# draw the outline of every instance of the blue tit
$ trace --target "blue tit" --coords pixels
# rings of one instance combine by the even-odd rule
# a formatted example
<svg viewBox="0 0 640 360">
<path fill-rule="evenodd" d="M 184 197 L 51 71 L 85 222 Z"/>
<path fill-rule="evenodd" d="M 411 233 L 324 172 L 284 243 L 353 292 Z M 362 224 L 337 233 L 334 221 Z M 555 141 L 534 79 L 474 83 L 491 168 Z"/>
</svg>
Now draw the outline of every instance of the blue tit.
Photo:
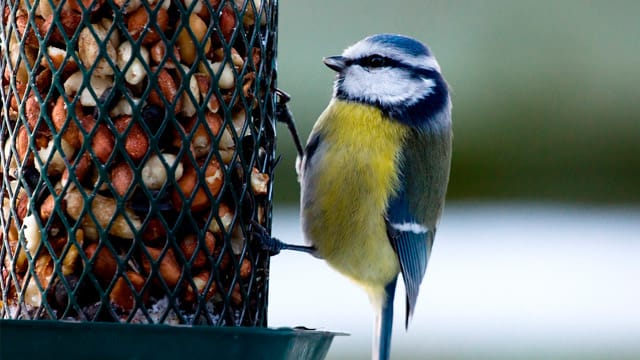
<svg viewBox="0 0 640 360">
<path fill-rule="evenodd" d="M 394 295 L 398 274 L 402 272 L 406 293 L 406 327 L 414 311 L 444 203 L 449 177 L 452 147 L 451 100 L 438 63 L 428 47 L 415 39 L 400 35 L 380 34 L 368 37 L 347 48 L 342 55 L 324 58 L 324 63 L 337 73 L 332 99 L 313 127 L 303 155 L 297 165 L 301 187 L 301 216 L 304 235 L 315 255 L 326 260 L 328 264 L 364 288 L 377 311 L 373 359 L 388 359 L 390 354 Z"/>
</svg>

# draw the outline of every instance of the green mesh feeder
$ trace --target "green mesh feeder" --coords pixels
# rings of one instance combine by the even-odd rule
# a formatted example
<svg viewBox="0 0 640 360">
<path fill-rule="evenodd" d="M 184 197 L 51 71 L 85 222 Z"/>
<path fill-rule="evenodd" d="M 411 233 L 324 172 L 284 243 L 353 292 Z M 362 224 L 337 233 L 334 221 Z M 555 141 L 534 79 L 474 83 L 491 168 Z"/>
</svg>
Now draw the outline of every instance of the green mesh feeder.
<svg viewBox="0 0 640 360">
<path fill-rule="evenodd" d="M 171 337 L 189 349 L 189 343 L 207 353 L 204 343 L 219 343 L 217 357 L 237 356 L 243 347 L 228 338 L 248 339 L 245 347 L 263 341 L 268 358 L 298 358 L 301 350 L 311 358 L 324 358 L 333 334 L 298 330 L 267 329 L 269 254 L 261 249 L 254 227 L 271 228 L 272 182 L 275 163 L 277 0 L 2 0 L 0 35 L 2 84 L 0 88 L 2 197 L 0 263 L 0 353 L 3 359 L 28 351 L 50 354 L 44 343 L 63 343 L 82 333 L 87 349 L 126 337 L 121 348 L 110 349 L 107 358 L 129 358 L 145 348 L 166 359 L 180 354 L 162 338 Z M 76 344 L 58 355 L 85 359 L 84 345 Z M 44 345 L 35 347 L 35 337 Z"/>
</svg>

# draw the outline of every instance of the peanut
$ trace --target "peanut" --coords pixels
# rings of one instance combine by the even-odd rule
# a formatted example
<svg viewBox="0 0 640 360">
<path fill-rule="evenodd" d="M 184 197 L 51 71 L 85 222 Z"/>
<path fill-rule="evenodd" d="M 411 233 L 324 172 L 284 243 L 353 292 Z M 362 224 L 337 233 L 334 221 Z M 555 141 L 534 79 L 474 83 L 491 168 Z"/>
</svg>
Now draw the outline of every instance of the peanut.
<svg viewBox="0 0 640 360">
<path fill-rule="evenodd" d="M 90 243 L 84 250 L 87 257 L 92 264 L 92 272 L 102 284 L 108 284 L 115 276 L 117 272 L 118 266 L 115 255 L 107 248 L 103 246 L 98 250 L 98 245 L 95 243 Z"/>
<path fill-rule="evenodd" d="M 138 57 L 134 58 L 131 62 L 131 58 L 133 55 L 132 45 L 129 41 L 121 43 L 117 50 L 117 62 L 118 68 L 122 71 L 126 69 L 125 76 L 125 81 L 132 85 L 138 85 L 143 81 L 147 74 L 142 62 Z M 143 47 L 139 47 L 139 54 L 142 58 L 142 61 L 147 64 L 149 63 L 149 53 L 147 49 Z"/>
<path fill-rule="evenodd" d="M 124 197 L 125 195 L 130 189 L 133 182 L 133 173 L 130 166 L 126 163 L 122 162 L 119 162 L 112 168 L 110 176 L 111 176 L 111 183 L 115 191 L 120 197 Z"/>
<path fill-rule="evenodd" d="M 246 258 L 244 258 L 241 262 L 239 272 L 239 274 L 242 279 L 246 279 L 250 277 L 252 269 L 251 261 L 250 261 Z"/>
<path fill-rule="evenodd" d="M 26 128 L 24 126 L 19 128 L 17 136 L 15 140 L 18 162 L 22 163 L 26 161 L 27 165 L 33 162 L 33 155 L 29 151 L 29 135 Z"/>
<path fill-rule="evenodd" d="M 50 218 L 53 213 L 55 209 L 55 199 L 53 195 L 49 194 L 45 199 L 41 206 L 39 210 L 40 220 L 43 224 L 44 223 Z M 61 208 L 65 209 L 64 208 L 64 204 L 61 204 Z"/>
<path fill-rule="evenodd" d="M 78 28 L 81 22 L 82 14 L 64 7 L 58 9 L 59 13 L 57 15 L 63 27 L 64 36 L 68 39 L 72 38 L 73 34 Z M 50 39 L 50 43 L 65 44 L 65 39 L 62 33 L 58 27 L 54 25 L 54 18 L 57 14 L 52 14 L 45 17 L 45 21 L 39 26 L 40 34 L 44 37 L 47 32 L 51 32 Z M 40 1 L 40 4 L 44 3 L 48 3 L 48 1 Z M 54 30 L 51 30 L 52 26 Z"/>
<path fill-rule="evenodd" d="M 169 69 L 175 69 L 176 67 L 175 62 L 181 62 L 180 53 L 177 47 L 173 46 L 173 57 L 166 52 L 166 44 L 162 41 L 158 41 L 151 49 L 150 53 L 152 61 L 156 64 L 160 64 L 166 57 L 166 60 L 162 67 Z"/>
<path fill-rule="evenodd" d="M 224 203 L 220 203 L 218 210 L 218 217 L 220 222 L 214 217 L 210 223 L 208 227 L 209 231 L 215 234 L 221 234 L 230 230 L 233 222 L 234 213 L 229 206 Z"/>
<path fill-rule="evenodd" d="M 264 173 L 261 173 L 258 169 L 254 167 L 251 173 L 250 180 L 251 188 L 255 195 L 265 195 L 268 193 L 268 189 L 269 175 Z"/>
<path fill-rule="evenodd" d="M 198 122 L 197 118 L 193 118 L 185 130 L 189 132 L 193 132 L 191 142 L 196 158 L 201 158 L 208 155 L 212 149 L 213 141 L 212 134 L 215 138 L 219 133 L 222 126 L 222 118 L 217 114 L 209 112 L 205 115 L 206 122 L 206 126 Z M 195 131 L 193 130 L 195 126 Z"/>
<path fill-rule="evenodd" d="M 145 155 L 149 147 L 149 140 L 147 135 L 139 123 L 134 123 L 131 125 L 132 116 L 122 116 L 113 121 L 116 128 L 121 137 L 124 137 L 124 146 L 127 153 L 134 161 L 140 161 Z M 129 127 L 128 133 L 125 133 Z"/>
<path fill-rule="evenodd" d="M 196 235 L 190 234 L 185 236 L 180 244 L 180 248 L 187 262 L 191 261 L 191 271 L 204 268 L 208 262 L 208 256 L 214 253 L 216 241 L 214 235 L 210 232 L 206 232 L 205 239 L 204 249 L 198 249 L 198 240 Z"/>
<path fill-rule="evenodd" d="M 58 133 L 62 132 L 63 139 L 73 148 L 77 150 L 81 145 L 80 133 L 76 123 L 72 118 L 68 117 L 66 104 L 63 96 L 59 96 L 51 112 L 51 119 L 55 129 Z"/>
<path fill-rule="evenodd" d="M 226 42 L 229 43 L 237 24 L 237 21 L 235 13 L 228 2 L 223 8 L 219 19 L 220 29 Z"/>
<path fill-rule="evenodd" d="M 133 11 L 128 17 L 127 28 L 129 33 L 134 40 L 138 40 L 143 34 L 143 38 L 142 45 L 148 45 L 160 40 L 159 32 L 163 32 L 167 30 L 169 19 L 167 11 L 163 6 L 156 10 L 154 6 L 148 11 L 146 7 L 142 6 Z M 149 17 L 150 13 L 153 17 L 155 11 L 155 18 L 150 21 Z"/>
<path fill-rule="evenodd" d="M 209 100 L 207 104 L 208 109 L 213 113 L 217 113 L 220 108 L 220 103 L 216 94 L 213 92 L 209 95 L 210 83 L 210 79 L 208 75 L 200 73 L 196 73 L 194 76 L 196 80 L 199 90 L 203 97 L 210 95 Z"/>
<path fill-rule="evenodd" d="M 162 154 L 159 156 L 154 154 L 146 162 L 142 170 L 142 179 L 145 185 L 150 189 L 155 190 L 159 190 L 168 181 L 167 170 L 163 162 L 164 161 L 170 169 L 176 169 L 172 171 L 175 181 L 179 181 L 183 174 L 183 167 L 181 162 L 177 162 L 177 156 L 170 154 Z"/>
<path fill-rule="evenodd" d="M 67 204 L 67 214 L 76 221 L 82 221 L 82 226 L 86 236 L 90 232 L 95 232 L 98 226 L 105 229 L 109 226 L 109 234 L 126 239 L 133 239 L 135 234 L 141 229 L 141 222 L 138 216 L 134 212 L 129 209 L 125 209 L 123 214 L 118 213 L 117 202 L 113 199 L 97 194 L 93 195 L 93 199 L 89 204 L 91 212 L 98 223 L 96 224 L 92 217 L 86 216 L 83 209 L 85 204 L 83 195 L 76 188 L 68 189 L 64 198 Z M 128 222 L 124 217 L 128 217 Z M 89 190 L 84 192 L 91 193 Z"/>
<path fill-rule="evenodd" d="M 133 310 L 135 302 L 134 294 L 131 287 L 138 293 L 142 293 L 142 302 L 145 303 L 148 301 L 148 292 L 142 292 L 145 282 L 145 278 L 133 271 L 127 271 L 123 277 L 119 277 L 109 295 L 110 301 L 117 306 L 126 311 L 130 311 Z M 131 283 L 130 286 L 124 277 L 125 275 Z"/>
<path fill-rule="evenodd" d="M 154 89 L 149 93 L 148 102 L 152 104 L 164 107 L 164 100 L 171 106 L 173 103 L 173 108 L 174 112 L 179 113 L 182 109 L 182 98 L 177 98 L 178 87 L 169 73 L 166 69 L 152 69 L 153 71 L 157 71 L 155 75 L 157 80 L 157 84 L 160 89 L 163 99 L 161 99 L 159 94 Z"/>
<path fill-rule="evenodd" d="M 195 104 L 199 104 L 201 97 L 197 80 L 194 75 L 190 75 L 188 79 L 189 81 L 189 87 L 188 92 L 184 92 L 182 96 L 183 103 L 183 107 L 180 113 L 187 117 L 193 116 L 196 112 Z M 189 70 L 189 67 L 183 66 L 183 69 L 186 74 Z M 192 101 L 192 96 L 195 101 L 196 102 Z"/>
<path fill-rule="evenodd" d="M 115 143 L 114 136 L 104 124 L 98 124 L 90 114 L 79 118 L 81 124 L 84 130 L 88 134 L 86 137 L 91 139 L 91 147 L 93 154 L 100 163 L 105 164 L 114 151 Z M 83 135 L 81 139 L 86 138 Z"/>
<path fill-rule="evenodd" d="M 241 305 L 243 300 L 243 298 L 240 285 L 237 282 L 234 286 L 232 291 L 230 297 L 231 302 L 236 305 Z"/>
<path fill-rule="evenodd" d="M 89 10 L 92 14 L 98 12 L 101 8 L 105 0 L 67 0 L 67 4 L 69 8 L 79 13 L 83 13 L 83 8 Z"/>
<path fill-rule="evenodd" d="M 142 259 L 142 263 L 143 267 L 148 274 L 151 274 L 152 270 L 151 260 L 155 263 L 159 263 L 158 270 L 161 277 L 169 288 L 172 289 L 176 286 L 181 276 L 182 271 L 175 257 L 173 250 L 169 248 L 161 259 L 163 250 L 150 247 L 146 247 L 146 249 L 149 254 L 150 258 L 143 254 Z"/>
<path fill-rule="evenodd" d="M 197 48 L 203 49 L 203 54 L 208 53 L 211 47 L 211 39 L 208 38 L 205 40 L 207 30 L 207 26 L 205 23 L 197 14 L 194 13 L 189 16 L 189 23 L 183 27 L 178 36 L 177 43 L 180 51 L 180 55 L 183 62 L 188 65 L 192 65 L 198 56 L 197 52 Z"/>
<path fill-rule="evenodd" d="M 85 179 L 91 168 L 92 164 L 91 157 L 88 152 L 85 152 L 76 158 L 74 172 L 74 176 L 77 182 L 81 182 Z M 70 169 L 65 166 L 61 179 L 61 185 L 65 187 L 69 179 Z"/>
<path fill-rule="evenodd" d="M 92 24 L 93 33 L 89 28 L 83 28 L 80 33 L 78 40 L 78 54 L 82 63 L 86 69 L 90 69 L 95 63 L 95 67 L 92 74 L 99 77 L 109 76 L 114 74 L 114 70 L 106 59 L 106 57 L 113 59 L 117 58 L 116 50 L 112 41 L 107 38 L 108 34 L 101 24 L 96 23 Z M 106 45 L 107 54 L 101 54 L 100 52 L 100 44 Z"/>
<path fill-rule="evenodd" d="M 146 244 L 155 242 L 160 239 L 166 236 L 166 230 L 164 225 L 158 218 L 153 217 L 149 221 L 145 227 L 141 237 Z"/>
<path fill-rule="evenodd" d="M 210 300 L 215 294 L 217 289 L 217 285 L 215 281 L 211 278 L 211 284 L 207 287 L 211 277 L 211 273 L 208 271 L 202 271 L 194 276 L 192 280 L 196 288 L 195 291 L 191 284 L 187 288 L 183 298 L 185 302 L 190 303 L 196 302 L 198 297 L 204 295 L 205 300 Z"/>
</svg>

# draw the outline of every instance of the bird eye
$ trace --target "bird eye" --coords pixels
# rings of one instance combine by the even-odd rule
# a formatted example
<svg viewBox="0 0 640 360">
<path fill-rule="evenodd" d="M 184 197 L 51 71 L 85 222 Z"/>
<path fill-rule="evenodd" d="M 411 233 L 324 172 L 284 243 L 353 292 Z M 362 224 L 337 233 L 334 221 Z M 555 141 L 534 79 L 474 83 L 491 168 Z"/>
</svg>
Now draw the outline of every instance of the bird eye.
<svg viewBox="0 0 640 360">
<path fill-rule="evenodd" d="M 366 58 L 365 57 L 364 65 L 371 68 L 376 68 L 383 67 L 387 66 L 387 59 L 379 55 L 373 55 Z"/>
</svg>

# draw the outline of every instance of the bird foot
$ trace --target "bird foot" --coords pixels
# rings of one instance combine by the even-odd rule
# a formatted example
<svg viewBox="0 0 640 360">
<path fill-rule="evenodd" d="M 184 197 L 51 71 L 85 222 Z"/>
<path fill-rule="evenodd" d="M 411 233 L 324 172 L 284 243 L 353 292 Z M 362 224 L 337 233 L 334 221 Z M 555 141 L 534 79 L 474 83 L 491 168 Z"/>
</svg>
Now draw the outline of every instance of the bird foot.
<svg viewBox="0 0 640 360">
<path fill-rule="evenodd" d="M 271 236 L 267 230 L 261 225 L 255 221 L 252 221 L 252 232 L 259 242 L 262 249 L 268 252 L 270 256 L 278 255 L 283 250 L 290 250 L 308 253 L 318 258 L 316 248 L 312 246 L 294 245 L 285 243 L 278 239 Z"/>
</svg>

